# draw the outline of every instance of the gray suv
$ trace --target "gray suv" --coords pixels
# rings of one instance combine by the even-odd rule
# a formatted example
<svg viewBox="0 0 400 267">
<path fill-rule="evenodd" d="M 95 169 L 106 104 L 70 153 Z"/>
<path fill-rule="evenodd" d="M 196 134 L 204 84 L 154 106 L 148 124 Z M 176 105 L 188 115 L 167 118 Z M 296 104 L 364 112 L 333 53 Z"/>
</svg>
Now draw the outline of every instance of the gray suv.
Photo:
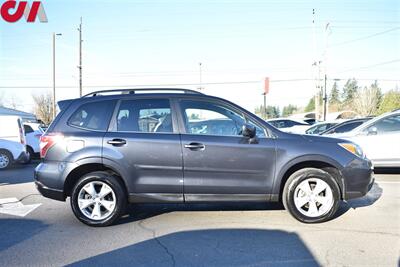
<svg viewBox="0 0 400 267">
<path fill-rule="evenodd" d="M 126 89 L 94 92 L 81 98 L 59 102 L 60 112 L 41 139 L 41 153 L 42 161 L 35 170 L 36 187 L 46 197 L 63 201 L 69 196 L 73 212 L 80 221 L 91 226 L 104 226 L 112 224 L 123 214 L 128 203 L 185 203 L 233 201 L 282 202 L 293 217 L 302 222 L 309 223 L 323 222 L 332 218 L 337 210 L 340 201 L 363 196 L 368 192 L 373 182 L 371 163 L 356 144 L 345 140 L 316 136 L 296 135 L 282 132 L 248 111 L 226 100 L 185 89 Z"/>
</svg>

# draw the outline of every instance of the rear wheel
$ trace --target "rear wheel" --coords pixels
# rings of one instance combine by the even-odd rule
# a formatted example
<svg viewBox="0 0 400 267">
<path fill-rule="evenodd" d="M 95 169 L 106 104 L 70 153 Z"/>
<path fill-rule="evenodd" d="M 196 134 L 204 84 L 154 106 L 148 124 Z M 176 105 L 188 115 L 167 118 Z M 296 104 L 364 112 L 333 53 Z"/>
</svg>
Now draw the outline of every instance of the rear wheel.
<svg viewBox="0 0 400 267">
<path fill-rule="evenodd" d="M 116 176 L 106 172 L 92 172 L 82 177 L 77 183 L 72 191 L 71 200 L 71 207 L 76 217 L 82 222 L 91 226 L 108 226 L 118 220 L 125 210 L 127 202 L 127 197 L 124 189 Z"/>
<path fill-rule="evenodd" d="M 313 168 L 306 168 L 295 172 L 290 176 L 285 185 L 282 198 L 284 206 L 295 219 L 305 223 L 315 223 L 327 221 L 332 218 L 338 209 L 340 198 L 340 190 L 334 178 L 328 173 L 322 170 Z"/>
<path fill-rule="evenodd" d="M 3 170 L 8 168 L 12 165 L 13 161 L 13 157 L 12 157 L 11 153 L 5 150 L 0 150 L 0 170 Z"/>
</svg>

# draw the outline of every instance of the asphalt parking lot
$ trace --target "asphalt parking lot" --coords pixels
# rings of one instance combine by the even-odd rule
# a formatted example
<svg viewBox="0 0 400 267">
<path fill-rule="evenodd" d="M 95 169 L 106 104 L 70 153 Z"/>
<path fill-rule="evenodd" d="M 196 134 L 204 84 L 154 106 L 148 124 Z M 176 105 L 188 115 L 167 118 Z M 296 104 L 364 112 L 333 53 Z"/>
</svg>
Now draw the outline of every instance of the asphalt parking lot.
<svg viewBox="0 0 400 267">
<path fill-rule="evenodd" d="M 56 265 L 89 266 L 275 266 L 400 266 L 400 174 L 376 174 L 376 183 L 367 196 L 341 205 L 337 218 L 324 224 L 308 225 L 297 222 L 279 205 L 274 204 L 162 205 L 132 205 L 129 209 L 129 213 L 116 225 L 104 228 L 91 228 L 81 223 L 74 217 L 69 204 L 46 199 L 38 195 L 33 183 L 33 170 L 36 164 L 31 164 L 0 172 L 0 199 L 11 198 L 22 199 L 22 203 L 27 207 L 34 204 L 41 204 L 24 217 L 0 213 L 0 266 L 52 266 Z"/>
</svg>

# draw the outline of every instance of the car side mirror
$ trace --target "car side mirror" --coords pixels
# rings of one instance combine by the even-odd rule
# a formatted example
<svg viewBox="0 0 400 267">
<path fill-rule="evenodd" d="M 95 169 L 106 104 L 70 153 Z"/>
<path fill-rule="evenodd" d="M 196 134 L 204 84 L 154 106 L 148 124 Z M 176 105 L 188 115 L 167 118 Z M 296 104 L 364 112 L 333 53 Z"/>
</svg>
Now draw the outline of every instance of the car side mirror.
<svg viewBox="0 0 400 267">
<path fill-rule="evenodd" d="M 255 137 L 256 135 L 256 127 L 248 124 L 246 124 L 242 126 L 242 131 L 241 131 L 243 136 L 247 138 L 251 138 L 250 139 Z"/>
<path fill-rule="evenodd" d="M 373 127 L 368 128 L 367 135 L 377 135 L 378 133 L 377 127 L 373 126 Z"/>
</svg>

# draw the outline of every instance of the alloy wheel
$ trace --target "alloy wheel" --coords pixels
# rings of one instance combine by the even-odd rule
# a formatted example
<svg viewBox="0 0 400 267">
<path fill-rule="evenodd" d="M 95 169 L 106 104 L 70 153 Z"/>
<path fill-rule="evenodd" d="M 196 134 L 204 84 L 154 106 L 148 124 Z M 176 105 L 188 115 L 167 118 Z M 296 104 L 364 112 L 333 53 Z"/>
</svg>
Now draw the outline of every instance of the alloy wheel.
<svg viewBox="0 0 400 267">
<path fill-rule="evenodd" d="M 109 217 L 113 213 L 116 208 L 116 196 L 112 188 L 107 184 L 103 182 L 99 181 L 91 181 L 82 187 L 78 195 L 78 206 L 83 215 L 89 219 L 98 221 L 103 220 Z"/>
<path fill-rule="evenodd" d="M 315 218 L 316 217 L 322 216 L 329 212 L 333 206 L 334 202 L 333 192 L 329 185 L 324 181 L 318 178 L 308 178 L 300 183 L 295 189 L 294 194 L 294 203 L 297 210 L 301 213 L 306 216 Z"/>
<path fill-rule="evenodd" d="M 1 153 L 3 154 L 0 154 L 0 169 L 4 169 L 7 168 L 10 162 L 10 161 L 9 157 L 5 154 Z"/>
</svg>

